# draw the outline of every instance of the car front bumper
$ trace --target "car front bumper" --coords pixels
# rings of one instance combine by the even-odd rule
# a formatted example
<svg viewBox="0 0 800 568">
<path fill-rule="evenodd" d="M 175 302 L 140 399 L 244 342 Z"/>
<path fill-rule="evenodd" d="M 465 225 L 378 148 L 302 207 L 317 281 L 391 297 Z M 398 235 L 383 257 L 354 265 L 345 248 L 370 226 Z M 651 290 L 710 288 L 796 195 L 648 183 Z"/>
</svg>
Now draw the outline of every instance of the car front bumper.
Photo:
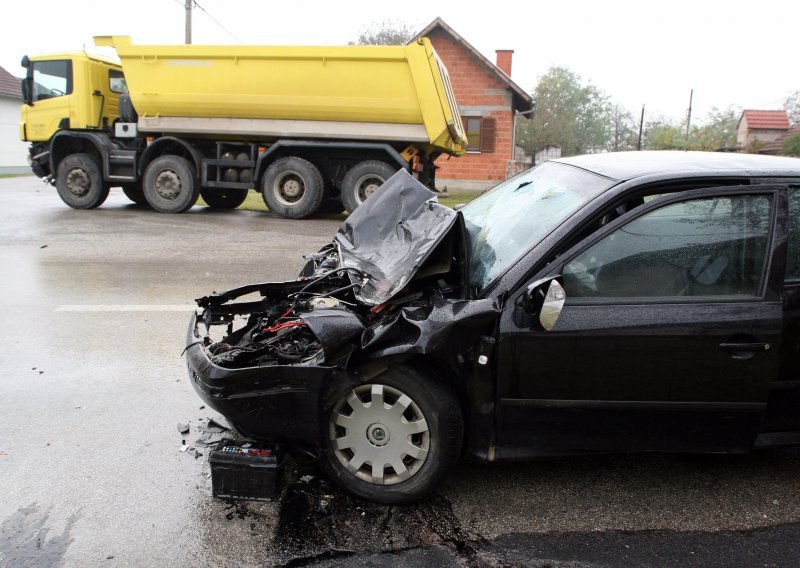
<svg viewBox="0 0 800 568">
<path fill-rule="evenodd" d="M 198 330 L 198 316 L 195 312 L 191 318 L 187 336 L 186 358 L 190 382 L 202 400 L 210 407 L 222 414 L 241 433 L 256 439 L 317 450 L 323 437 L 320 417 L 322 413 L 322 396 L 329 388 L 338 373 L 334 367 L 282 365 L 231 369 L 218 366 L 211 362 L 203 346 L 203 339 Z"/>
</svg>

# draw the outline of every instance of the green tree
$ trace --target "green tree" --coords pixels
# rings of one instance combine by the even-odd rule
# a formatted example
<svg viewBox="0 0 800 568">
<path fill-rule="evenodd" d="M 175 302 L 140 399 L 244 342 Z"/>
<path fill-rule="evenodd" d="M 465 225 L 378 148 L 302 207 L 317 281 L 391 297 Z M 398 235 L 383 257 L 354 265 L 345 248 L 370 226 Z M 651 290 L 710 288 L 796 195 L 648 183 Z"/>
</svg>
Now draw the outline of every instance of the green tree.
<svg viewBox="0 0 800 568">
<path fill-rule="evenodd" d="M 715 151 L 735 149 L 737 145 L 737 130 L 741 110 L 734 107 L 729 107 L 723 111 L 713 106 L 702 126 L 691 128 L 688 147 L 692 150 Z"/>
<path fill-rule="evenodd" d="M 783 142 L 780 154 L 786 156 L 800 157 L 800 133 L 789 137 Z"/>
<path fill-rule="evenodd" d="M 373 22 L 361 30 L 357 39 L 348 43 L 351 45 L 404 45 L 416 35 L 416 31 L 409 25 L 405 23 L 392 20 L 386 20 L 381 22 Z"/>
<path fill-rule="evenodd" d="M 643 148 L 647 150 L 682 150 L 686 149 L 685 129 L 679 125 L 662 118 L 646 122 L 643 134 Z"/>
<path fill-rule="evenodd" d="M 788 96 L 784 103 L 784 107 L 787 112 L 788 118 L 793 125 L 800 125 L 800 90 L 796 90 Z"/>
<path fill-rule="evenodd" d="M 649 150 L 686 150 L 711 151 L 731 150 L 736 148 L 738 122 L 741 111 L 733 106 L 723 110 L 713 107 L 700 125 L 692 126 L 687 140 L 685 121 L 681 123 L 675 122 L 661 118 L 647 124 L 644 135 L 644 147 Z"/>
<path fill-rule="evenodd" d="M 610 117 L 611 136 L 607 149 L 612 152 L 633 150 L 636 149 L 638 134 L 638 123 L 630 112 L 619 104 L 614 104 L 611 110 Z"/>
<path fill-rule="evenodd" d="M 565 67 L 553 66 L 539 80 L 535 90 L 536 110 L 532 120 L 518 122 L 517 140 L 520 145 L 533 154 L 548 145 L 557 144 L 561 146 L 562 155 L 566 156 L 606 150 L 612 137 L 611 119 L 612 109 L 607 95 L 593 85 L 582 85 L 580 76 Z"/>
</svg>

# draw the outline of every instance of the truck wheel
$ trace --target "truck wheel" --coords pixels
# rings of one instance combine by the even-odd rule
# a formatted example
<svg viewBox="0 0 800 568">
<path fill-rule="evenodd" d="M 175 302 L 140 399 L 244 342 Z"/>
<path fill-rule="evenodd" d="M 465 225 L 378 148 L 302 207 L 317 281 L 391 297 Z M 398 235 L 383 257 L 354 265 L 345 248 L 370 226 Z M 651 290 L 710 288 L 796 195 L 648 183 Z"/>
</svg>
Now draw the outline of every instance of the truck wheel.
<svg viewBox="0 0 800 568">
<path fill-rule="evenodd" d="M 416 501 L 433 491 L 458 459 L 462 445 L 464 426 L 460 405 L 451 391 L 440 383 L 408 367 L 400 366 L 386 371 L 369 383 L 350 388 L 337 397 L 327 417 L 327 448 L 321 459 L 323 466 L 333 479 L 346 490 L 362 498 L 388 504 L 398 504 Z"/>
<path fill-rule="evenodd" d="M 341 189 L 341 198 L 347 210 L 351 213 L 371 195 L 390 177 L 396 173 L 397 169 L 384 162 L 376 160 L 367 160 L 359 163 L 349 169 L 342 180 Z"/>
<path fill-rule="evenodd" d="M 286 218 L 298 219 L 307 217 L 315 213 L 321 204 L 324 196 L 324 182 L 319 170 L 310 162 L 304 159 L 296 157 L 285 157 L 277 160 L 268 167 L 262 179 L 262 195 L 265 203 L 270 210 Z"/>
<path fill-rule="evenodd" d="M 126 197 L 134 203 L 142 205 L 149 205 L 142 189 L 135 185 L 123 185 L 122 190 Z"/>
<path fill-rule="evenodd" d="M 144 178 L 144 194 L 151 207 L 157 211 L 164 213 L 180 213 L 184 212 L 193 206 L 199 197 L 199 193 L 196 182 L 195 169 L 191 163 L 183 157 L 174 155 L 166 155 L 155 159 L 147 167 Z"/>
<path fill-rule="evenodd" d="M 200 195 L 209 207 L 215 209 L 235 209 L 244 202 L 247 197 L 248 190 L 244 189 L 239 189 L 232 188 L 228 189 L 204 189 L 200 191 Z"/>
<path fill-rule="evenodd" d="M 108 196 L 110 188 L 103 180 L 101 168 L 92 156 L 82 153 L 67 156 L 57 166 L 56 185 L 57 191 L 62 201 L 72 208 L 81 209 L 92 209 L 101 205 Z"/>
</svg>

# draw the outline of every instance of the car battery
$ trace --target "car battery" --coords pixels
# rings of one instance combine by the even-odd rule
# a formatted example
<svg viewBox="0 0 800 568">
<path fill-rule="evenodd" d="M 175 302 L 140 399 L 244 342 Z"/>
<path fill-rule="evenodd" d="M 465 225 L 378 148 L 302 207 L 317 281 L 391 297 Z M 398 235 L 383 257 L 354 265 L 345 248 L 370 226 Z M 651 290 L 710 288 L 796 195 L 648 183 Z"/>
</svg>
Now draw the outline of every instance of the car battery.
<svg viewBox="0 0 800 568">
<path fill-rule="evenodd" d="M 283 464 L 278 455 L 276 449 L 260 444 L 239 444 L 229 439 L 223 439 L 209 455 L 212 485 L 212 496 L 221 498 L 262 501 L 271 501 L 277 497 Z"/>
</svg>

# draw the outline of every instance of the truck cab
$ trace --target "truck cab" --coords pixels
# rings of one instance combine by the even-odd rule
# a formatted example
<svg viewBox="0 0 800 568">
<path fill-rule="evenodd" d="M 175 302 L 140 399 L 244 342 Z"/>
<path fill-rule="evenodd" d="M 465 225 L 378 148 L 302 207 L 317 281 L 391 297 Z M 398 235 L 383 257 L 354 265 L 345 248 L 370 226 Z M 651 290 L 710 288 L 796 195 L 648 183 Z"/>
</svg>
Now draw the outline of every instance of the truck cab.
<svg viewBox="0 0 800 568">
<path fill-rule="evenodd" d="M 127 92 L 124 76 L 120 66 L 113 61 L 81 52 L 76 52 L 34 57 L 23 56 L 22 65 L 28 70 L 22 85 L 24 104 L 21 110 L 20 136 L 22 140 L 35 144 L 48 142 L 61 130 L 109 131 L 119 114 L 119 95 Z M 50 175 L 49 146 L 41 145 L 42 152 L 30 152 L 35 173 L 43 177 Z"/>
</svg>

